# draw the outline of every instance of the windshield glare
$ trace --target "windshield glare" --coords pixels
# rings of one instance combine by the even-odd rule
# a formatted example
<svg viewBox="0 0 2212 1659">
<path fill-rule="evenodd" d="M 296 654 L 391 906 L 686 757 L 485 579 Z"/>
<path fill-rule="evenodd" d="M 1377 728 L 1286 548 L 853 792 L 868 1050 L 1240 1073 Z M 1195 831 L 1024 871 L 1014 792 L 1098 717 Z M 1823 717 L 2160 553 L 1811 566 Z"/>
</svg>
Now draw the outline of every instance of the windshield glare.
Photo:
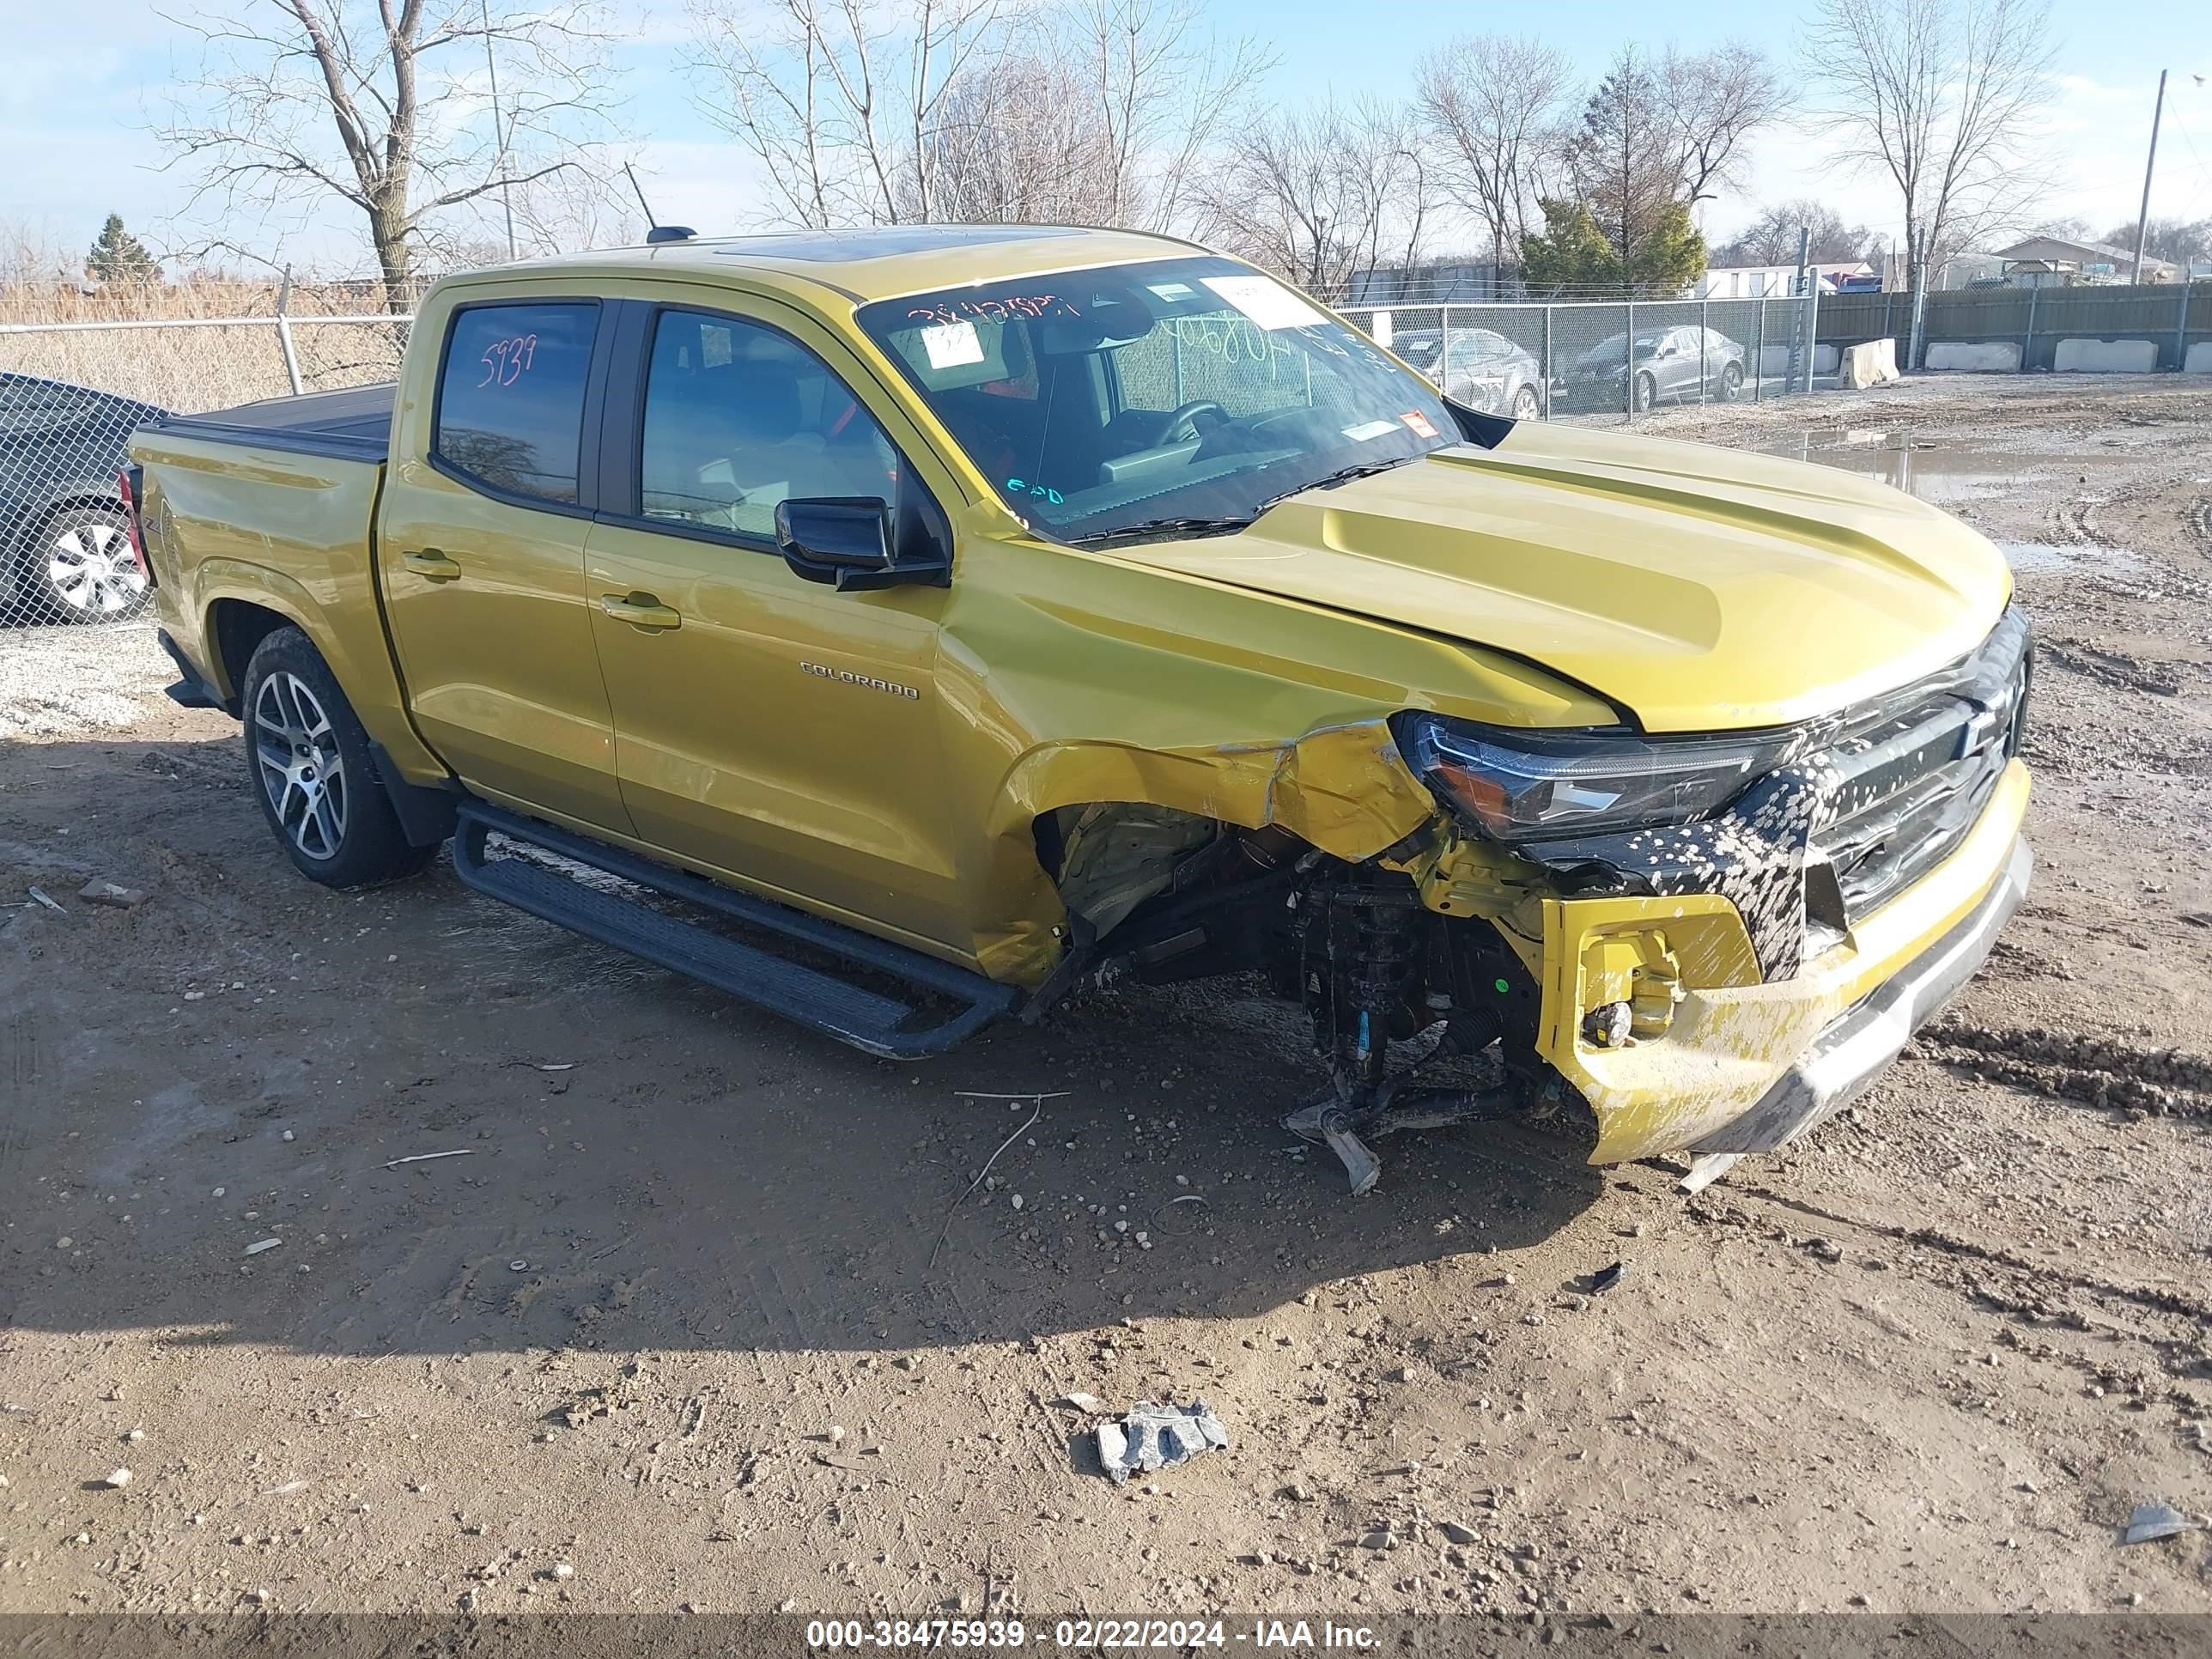
<svg viewBox="0 0 2212 1659">
<path fill-rule="evenodd" d="M 1241 525 L 1273 501 L 1344 470 L 1401 463 L 1461 439 L 1456 425 L 1433 387 L 1284 286 L 1231 259 L 1202 256 L 981 284 L 869 305 L 857 313 L 863 329 L 884 349 L 1012 508 L 1035 529 L 1067 541 L 1105 537 L 1164 518 Z"/>
</svg>

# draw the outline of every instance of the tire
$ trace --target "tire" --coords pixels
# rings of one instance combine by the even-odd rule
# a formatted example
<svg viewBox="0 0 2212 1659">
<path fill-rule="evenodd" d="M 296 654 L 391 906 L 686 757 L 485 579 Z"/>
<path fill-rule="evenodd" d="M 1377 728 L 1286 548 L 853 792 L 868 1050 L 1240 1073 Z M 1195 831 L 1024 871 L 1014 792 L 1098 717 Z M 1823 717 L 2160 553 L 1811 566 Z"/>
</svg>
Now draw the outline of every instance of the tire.
<svg viewBox="0 0 2212 1659">
<path fill-rule="evenodd" d="M 1719 395 L 1723 402 L 1734 402 L 1740 397 L 1744 380 L 1744 371 L 1741 363 L 1729 362 L 1724 365 L 1720 377 Z"/>
<path fill-rule="evenodd" d="M 1636 413 L 1648 413 L 1655 407 L 1657 392 L 1655 378 L 1648 372 L 1639 372 L 1635 379 L 1633 394 L 1633 408 Z"/>
<path fill-rule="evenodd" d="M 46 518 L 28 545 L 23 562 L 24 584 L 45 620 L 68 623 L 98 623 L 126 619 L 143 609 L 149 596 L 149 582 L 131 547 L 127 523 L 119 507 L 92 503 L 61 508 Z"/>
<path fill-rule="evenodd" d="M 1517 421 L 1533 421 L 1540 417 L 1540 400 L 1535 387 L 1524 383 L 1515 393 L 1511 406 L 1511 416 Z"/>
<path fill-rule="evenodd" d="M 287 625 L 269 634 L 254 651 L 246 674 L 241 700 L 245 757 L 250 785 L 270 828 L 295 867 L 312 880 L 333 888 L 349 889 L 392 881 L 420 871 L 438 849 L 410 845 L 384 788 L 364 731 L 322 657 L 301 629 Z"/>
</svg>

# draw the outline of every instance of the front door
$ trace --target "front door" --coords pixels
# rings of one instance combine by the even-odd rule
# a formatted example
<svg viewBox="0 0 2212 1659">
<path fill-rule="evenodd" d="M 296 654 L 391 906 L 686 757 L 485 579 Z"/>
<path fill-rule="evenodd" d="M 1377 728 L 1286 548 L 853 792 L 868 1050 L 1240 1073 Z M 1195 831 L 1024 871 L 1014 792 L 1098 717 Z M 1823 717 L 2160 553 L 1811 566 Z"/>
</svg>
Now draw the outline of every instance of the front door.
<svg viewBox="0 0 2212 1659">
<path fill-rule="evenodd" d="M 644 384 L 636 395 L 637 465 L 628 503 L 605 502 L 586 547 L 592 622 L 612 705 L 622 797 L 641 838 L 664 850 L 808 905 L 957 950 L 964 949 L 939 754 L 937 663 L 943 588 L 915 586 L 848 592 L 799 576 L 775 550 L 775 506 L 793 496 L 893 497 L 902 461 L 870 409 L 807 343 L 758 319 L 671 306 L 653 311 L 638 337 Z"/>
<path fill-rule="evenodd" d="M 606 308 L 592 301 L 520 301 L 468 305 L 452 313 L 427 454 L 392 456 L 380 514 L 379 577 L 413 716 L 423 739 L 473 788 L 510 803 L 618 832 L 629 830 L 615 775 L 612 718 L 594 644 L 584 566 L 589 501 L 580 499 L 580 458 L 590 368 Z"/>
</svg>

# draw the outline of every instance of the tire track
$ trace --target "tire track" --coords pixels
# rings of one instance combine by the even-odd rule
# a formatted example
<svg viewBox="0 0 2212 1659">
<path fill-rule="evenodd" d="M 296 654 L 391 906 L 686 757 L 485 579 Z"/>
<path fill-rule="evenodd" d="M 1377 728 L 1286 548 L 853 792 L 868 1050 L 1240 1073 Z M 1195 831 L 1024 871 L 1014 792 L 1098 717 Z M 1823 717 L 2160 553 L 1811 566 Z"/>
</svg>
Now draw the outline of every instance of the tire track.
<svg viewBox="0 0 2212 1659">
<path fill-rule="evenodd" d="M 2177 1050 L 2147 1050 L 2125 1042 L 2036 1028 L 2008 1030 L 1954 1020 L 1942 1022 L 1922 1031 L 1914 1042 L 1926 1055 L 1956 1071 L 2050 1097 L 2145 1116 L 2168 1116 L 2212 1127 L 2212 1061 Z"/>
</svg>

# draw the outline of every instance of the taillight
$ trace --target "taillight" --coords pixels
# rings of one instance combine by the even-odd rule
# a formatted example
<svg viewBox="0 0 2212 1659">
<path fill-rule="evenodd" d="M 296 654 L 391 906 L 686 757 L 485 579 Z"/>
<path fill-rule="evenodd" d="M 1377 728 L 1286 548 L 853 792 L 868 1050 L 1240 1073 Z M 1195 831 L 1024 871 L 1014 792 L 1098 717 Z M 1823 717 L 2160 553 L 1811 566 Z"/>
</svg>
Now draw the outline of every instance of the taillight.
<svg viewBox="0 0 2212 1659">
<path fill-rule="evenodd" d="M 137 564 L 149 587 L 157 586 L 157 578 L 145 548 L 137 499 L 143 486 L 143 467 L 136 463 L 127 463 L 118 473 L 118 485 L 129 544 Z"/>
</svg>

